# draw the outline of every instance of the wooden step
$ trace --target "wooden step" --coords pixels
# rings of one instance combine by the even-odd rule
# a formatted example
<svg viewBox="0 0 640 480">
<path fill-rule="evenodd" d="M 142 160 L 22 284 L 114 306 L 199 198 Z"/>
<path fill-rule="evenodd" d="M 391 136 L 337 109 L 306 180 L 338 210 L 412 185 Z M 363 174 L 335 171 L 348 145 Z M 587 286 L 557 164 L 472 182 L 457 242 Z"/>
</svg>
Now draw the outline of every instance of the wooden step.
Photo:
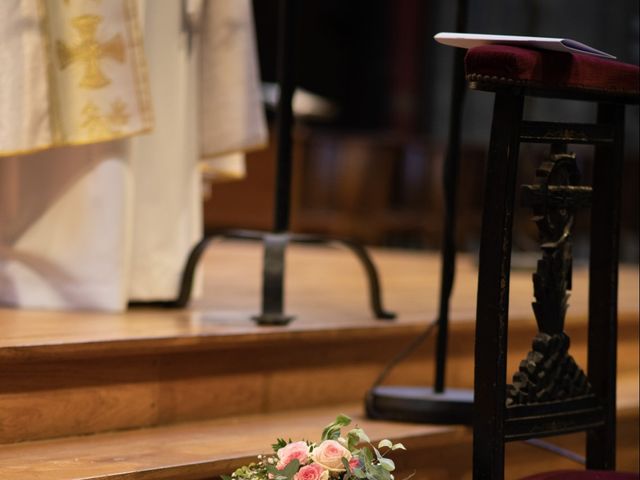
<svg viewBox="0 0 640 480">
<path fill-rule="evenodd" d="M 382 275 L 387 305 L 401 314 L 396 322 L 373 321 L 367 309 L 364 278 L 356 261 L 347 252 L 316 247 L 292 247 L 288 259 L 289 310 L 299 317 L 287 327 L 258 327 L 248 319 L 257 309 L 246 305 L 258 302 L 261 248 L 251 243 L 225 243 L 213 246 L 205 259 L 205 296 L 188 311 L 136 310 L 120 315 L 12 311 L 0 310 L 0 444 L 136 428 L 241 415 L 266 413 L 360 401 L 382 367 L 433 320 L 436 309 L 438 260 L 434 255 L 379 250 L 373 252 Z M 453 301 L 451 337 L 447 377 L 449 386 L 472 386 L 475 294 L 475 266 L 469 256 L 459 260 L 457 286 Z M 622 267 L 621 272 L 619 374 L 638 373 L 638 269 Z M 520 271 L 513 274 L 511 284 L 510 371 L 514 370 L 528 349 L 536 328 L 530 312 L 531 291 L 530 272 Z M 580 365 L 585 365 L 586 278 L 584 269 L 576 268 L 568 328 L 573 341 L 572 351 Z M 433 382 L 433 342 L 428 342 L 389 377 L 388 383 L 426 385 Z M 349 389 L 329 388 L 325 385 L 349 385 Z"/>
<path fill-rule="evenodd" d="M 471 434 L 469 428 L 456 426 L 415 425 L 374 421 L 364 418 L 360 405 L 341 404 L 326 407 L 178 424 L 161 427 L 0 446 L 0 477 L 4 480 L 110 480 L 211 479 L 229 473 L 239 466 L 253 460 L 260 453 L 268 453 L 270 444 L 278 437 L 317 440 L 323 427 L 339 413 L 348 413 L 375 441 L 384 437 L 403 442 L 409 450 L 396 455 L 399 479 L 416 471 L 416 480 L 457 480 L 470 477 L 471 461 Z M 638 471 L 638 388 L 637 377 L 620 382 L 618 417 L 618 468 Z M 554 468 L 580 468 L 571 461 L 520 442 L 508 444 L 507 455 L 508 459 L 507 478 L 518 478 L 527 473 Z M 575 434 L 551 440 L 563 447 L 583 452 L 584 434 Z"/>
</svg>

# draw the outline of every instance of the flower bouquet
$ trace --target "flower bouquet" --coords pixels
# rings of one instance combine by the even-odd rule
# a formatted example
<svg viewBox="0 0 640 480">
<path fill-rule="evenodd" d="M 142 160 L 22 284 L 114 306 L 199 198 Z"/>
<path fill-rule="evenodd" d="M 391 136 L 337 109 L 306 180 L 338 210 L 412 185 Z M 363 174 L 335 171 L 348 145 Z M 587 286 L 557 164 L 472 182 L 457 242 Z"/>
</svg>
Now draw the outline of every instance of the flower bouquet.
<svg viewBox="0 0 640 480">
<path fill-rule="evenodd" d="M 336 420 L 327 426 L 322 433 L 320 443 L 305 441 L 286 441 L 280 438 L 272 446 L 275 454 L 258 456 L 257 462 L 239 468 L 230 476 L 222 476 L 223 480 L 354 480 L 358 479 L 375 480 L 393 480 L 394 462 L 385 456 L 391 451 L 405 448 L 401 443 L 395 444 L 387 439 L 380 441 L 376 448 L 362 429 L 354 428 L 347 432 L 345 436 L 341 435 L 342 428 L 350 425 L 351 419 L 344 415 L 339 415 Z"/>
</svg>

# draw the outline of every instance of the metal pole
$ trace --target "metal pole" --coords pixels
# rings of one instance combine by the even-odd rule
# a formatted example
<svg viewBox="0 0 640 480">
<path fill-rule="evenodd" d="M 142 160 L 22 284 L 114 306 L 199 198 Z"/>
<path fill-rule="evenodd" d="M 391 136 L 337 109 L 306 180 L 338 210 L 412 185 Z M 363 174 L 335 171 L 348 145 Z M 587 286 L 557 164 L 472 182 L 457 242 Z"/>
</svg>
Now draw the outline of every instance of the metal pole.
<svg viewBox="0 0 640 480">
<path fill-rule="evenodd" d="M 441 288 L 438 321 L 438 333 L 436 347 L 436 362 L 434 391 L 440 393 L 444 391 L 446 358 L 448 337 L 449 309 L 449 303 L 454 283 L 456 248 L 455 237 L 456 203 L 460 150 L 460 138 L 463 107 L 466 88 L 464 74 L 464 60 L 465 50 L 455 49 L 454 60 L 453 85 L 450 109 L 448 146 L 443 172 L 443 180 L 445 199 L 445 218 L 442 242 Z M 457 7 L 456 32 L 466 32 L 468 0 L 458 0 Z"/>
<path fill-rule="evenodd" d="M 294 78 L 295 74 L 294 42 L 295 14 L 296 0 L 280 0 L 279 9 L 278 67 L 278 79 L 280 91 L 276 119 L 277 141 L 277 153 L 273 231 L 278 234 L 288 231 L 290 223 L 290 209 L 292 158 L 292 130 L 293 124 L 292 101 L 295 84 Z"/>
<path fill-rule="evenodd" d="M 277 148 L 274 211 L 274 220 L 272 232 L 263 237 L 264 247 L 262 289 L 262 313 L 253 318 L 260 324 L 267 325 L 283 325 L 289 323 L 294 317 L 284 313 L 284 289 L 286 249 L 289 239 L 291 182 L 292 160 L 292 129 L 293 125 L 292 100 L 295 85 L 294 78 L 294 36 L 296 0 L 280 0 L 279 8 L 278 55 L 278 79 L 280 90 L 276 120 Z"/>
</svg>

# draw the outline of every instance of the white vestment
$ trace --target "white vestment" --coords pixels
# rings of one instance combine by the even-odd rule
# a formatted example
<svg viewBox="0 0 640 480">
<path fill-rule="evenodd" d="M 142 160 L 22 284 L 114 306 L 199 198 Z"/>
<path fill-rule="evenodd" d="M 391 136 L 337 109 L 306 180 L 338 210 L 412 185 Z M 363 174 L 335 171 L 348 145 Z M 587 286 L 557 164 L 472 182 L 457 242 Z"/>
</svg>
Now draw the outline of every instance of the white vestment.
<svg viewBox="0 0 640 480">
<path fill-rule="evenodd" d="M 242 175 L 242 150 L 263 145 L 267 136 L 261 105 L 249 0 L 159 1 L 142 2 L 141 15 L 154 120 L 152 134 L 133 136 L 150 128 L 150 112 L 125 110 L 130 129 L 125 131 L 120 117 L 108 114 L 114 105 L 93 101 L 105 113 L 104 118 L 120 120 L 120 124 L 105 124 L 115 140 L 78 141 L 47 130 L 44 119 L 33 115 L 26 101 L 13 107 L 14 111 L 0 110 L 0 124 L 26 121 L 40 136 L 26 135 L 24 144 L 12 145 L 20 135 L 0 136 L 0 154 L 34 152 L 15 156 L 0 156 L 0 305 L 34 308 L 123 310 L 129 300 L 165 300 L 175 298 L 187 254 L 201 235 L 202 224 L 200 185 L 204 157 L 205 170 L 224 177 Z M 110 79 L 110 70 L 80 69 L 75 42 L 62 43 L 57 59 L 67 66 L 62 73 L 86 81 L 90 73 L 97 85 L 101 75 Z M 120 44 L 131 47 L 127 37 L 120 41 L 116 29 L 100 31 L 112 67 L 121 65 Z M 0 60 L 9 58 L 8 66 L 20 66 L 26 77 L 37 70 L 19 64 L 31 56 L 3 50 L 1 37 L 14 37 L 16 32 L 0 31 Z M 128 0 L 65 0 L 52 8 L 92 8 L 132 3 Z M 19 93 L 6 79 L 16 75 L 14 70 L 0 66 L 0 100 Z M 84 108 L 76 115 L 79 135 L 86 134 L 84 116 L 97 110 Z M 12 0 L 15 14 L 35 0 Z M 72 34 L 88 28 L 83 14 L 84 24 L 74 23 Z M 12 13 L 7 2 L 0 5 L 0 15 Z M 145 92 L 136 91 L 138 98 L 145 98 Z M 108 17 L 99 26 L 106 27 Z"/>
</svg>

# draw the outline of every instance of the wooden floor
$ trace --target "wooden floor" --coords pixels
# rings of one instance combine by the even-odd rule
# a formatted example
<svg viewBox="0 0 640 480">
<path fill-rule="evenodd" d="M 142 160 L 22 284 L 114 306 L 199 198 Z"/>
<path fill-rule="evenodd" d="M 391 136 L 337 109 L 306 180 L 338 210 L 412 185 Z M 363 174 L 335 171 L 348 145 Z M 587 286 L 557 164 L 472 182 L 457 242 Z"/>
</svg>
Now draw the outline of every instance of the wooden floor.
<svg viewBox="0 0 640 480">
<path fill-rule="evenodd" d="M 0 308 L 0 356 L 24 356 L 44 345 L 51 354 L 69 348 L 83 349 L 83 344 L 94 350 L 102 342 L 143 340 L 148 345 L 157 346 L 170 343 L 207 340 L 212 342 L 236 340 L 244 342 L 255 340 L 255 335 L 279 337 L 301 332 L 314 332 L 332 329 L 383 328 L 388 322 L 374 321 L 369 311 L 365 279 L 360 266 L 348 251 L 327 247 L 291 246 L 288 253 L 286 279 L 287 311 L 297 316 L 296 320 L 287 327 L 261 327 L 254 324 L 249 318 L 259 311 L 260 293 L 261 246 L 252 242 L 224 242 L 211 246 L 204 258 L 204 288 L 200 299 L 193 302 L 189 310 L 134 309 L 122 314 L 70 312 L 24 311 Z M 412 326 L 424 325 L 436 318 L 440 265 L 437 255 L 393 250 L 372 250 L 381 276 L 385 306 L 399 314 L 394 324 Z M 452 322 L 469 322 L 475 319 L 477 268 L 471 255 L 461 255 L 457 263 L 456 284 L 451 304 Z M 511 272 L 510 321 L 526 321 L 535 324 L 531 310 L 532 293 L 531 276 L 534 267 Z M 619 308 L 620 315 L 638 316 L 639 288 L 638 267 L 622 265 L 620 269 Z M 571 294 L 568 322 L 583 322 L 587 312 L 588 286 L 586 269 L 577 265 L 574 269 L 573 290 Z"/>
<path fill-rule="evenodd" d="M 0 310 L 0 478 L 4 480 L 76 479 L 99 480 L 209 479 L 229 471 L 264 450 L 279 435 L 312 439 L 341 410 L 351 415 L 375 438 L 387 436 L 406 444 L 411 451 L 398 464 L 400 478 L 416 471 L 415 480 L 457 480 L 470 478 L 471 432 L 466 427 L 396 424 L 367 420 L 362 411 L 362 397 L 387 361 L 436 317 L 439 265 L 436 255 L 375 249 L 373 255 L 381 275 L 386 307 L 399 313 L 396 322 L 375 321 L 368 310 L 366 283 L 360 266 L 347 250 L 293 245 L 288 254 L 287 308 L 297 319 L 286 327 L 259 327 L 249 318 L 259 310 L 261 245 L 248 242 L 225 242 L 213 245 L 204 256 L 203 295 L 186 310 L 136 309 L 120 314 Z M 620 267 L 619 322 L 618 456 L 621 467 L 638 470 L 638 266 Z M 447 385 L 467 387 L 472 386 L 476 267 L 471 256 L 460 256 L 453 299 Z M 531 310 L 531 268 L 512 271 L 509 371 L 513 371 L 528 349 L 536 329 Z M 572 353 L 580 365 L 586 365 L 587 270 L 576 265 L 567 324 L 572 340 Z M 524 474 L 549 468 L 575 468 L 575 463 L 519 443 L 508 447 L 507 479 L 521 478 Z M 390 376 L 389 383 L 431 384 L 434 346 L 428 343 Z M 567 448 L 580 451 L 585 441 L 578 434 L 558 440 Z"/>
</svg>

